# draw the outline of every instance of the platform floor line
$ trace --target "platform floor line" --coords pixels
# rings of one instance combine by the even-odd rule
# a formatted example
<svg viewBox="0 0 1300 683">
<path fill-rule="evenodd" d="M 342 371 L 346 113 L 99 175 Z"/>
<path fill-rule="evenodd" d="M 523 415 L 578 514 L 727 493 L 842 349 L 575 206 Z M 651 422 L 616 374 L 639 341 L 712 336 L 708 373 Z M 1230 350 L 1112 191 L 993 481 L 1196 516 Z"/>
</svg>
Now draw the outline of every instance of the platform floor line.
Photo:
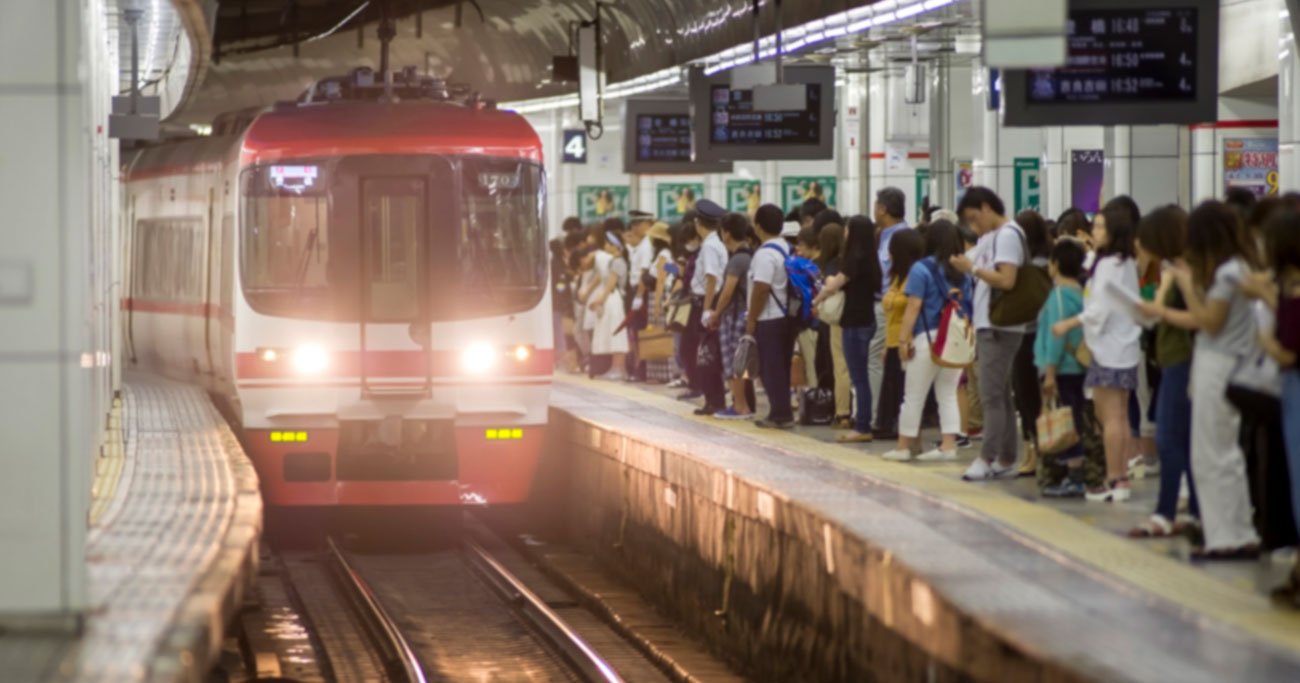
<svg viewBox="0 0 1300 683">
<path fill-rule="evenodd" d="M 760 429 L 748 421 L 722 421 L 691 415 L 694 406 L 631 386 L 557 374 L 556 380 L 596 391 L 612 394 L 659 410 L 806 455 L 816 456 L 883 482 L 907 488 L 946 503 L 956 505 L 998 522 L 1029 542 L 1051 552 L 1065 555 L 1099 573 L 1161 598 L 1189 612 L 1232 626 L 1254 637 L 1292 651 L 1300 651 L 1300 614 L 1280 609 L 1252 591 L 1224 581 L 1185 563 L 1142 548 L 1138 542 L 1103 531 L 1047 506 L 1017 498 L 994 487 L 963 481 L 952 468 L 892 462 L 847 446 L 823 442 L 795 433 Z"/>
</svg>

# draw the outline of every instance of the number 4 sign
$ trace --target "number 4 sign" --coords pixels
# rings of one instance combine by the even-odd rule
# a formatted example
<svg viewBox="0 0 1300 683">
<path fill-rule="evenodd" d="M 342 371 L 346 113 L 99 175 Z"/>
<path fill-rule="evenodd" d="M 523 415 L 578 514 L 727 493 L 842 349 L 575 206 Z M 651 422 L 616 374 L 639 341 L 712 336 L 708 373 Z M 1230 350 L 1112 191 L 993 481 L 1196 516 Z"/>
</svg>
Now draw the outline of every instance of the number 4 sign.
<svg viewBox="0 0 1300 683">
<path fill-rule="evenodd" d="M 587 147 L 585 130 L 563 130 L 563 138 L 562 163 L 586 164 L 587 160 L 587 156 L 588 152 Z"/>
</svg>

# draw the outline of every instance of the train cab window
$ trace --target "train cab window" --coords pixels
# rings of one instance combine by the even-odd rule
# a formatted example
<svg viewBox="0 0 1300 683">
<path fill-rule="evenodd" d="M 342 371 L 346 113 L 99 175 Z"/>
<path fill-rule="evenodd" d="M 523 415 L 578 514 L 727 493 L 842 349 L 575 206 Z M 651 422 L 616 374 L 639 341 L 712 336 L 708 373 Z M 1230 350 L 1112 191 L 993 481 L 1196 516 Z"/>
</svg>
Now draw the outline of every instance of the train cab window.
<svg viewBox="0 0 1300 683">
<path fill-rule="evenodd" d="M 373 321 L 409 321 L 419 318 L 419 287 L 424 278 L 425 192 L 424 177 L 365 179 L 362 194 L 364 220 L 362 234 L 365 264 L 367 319 Z"/>
<path fill-rule="evenodd" d="M 241 260 L 242 283 L 245 294 L 254 308 L 288 315 L 318 308 L 329 295 L 329 259 L 330 251 L 329 208 L 323 175 L 324 167 L 310 164 L 257 167 L 244 172 L 244 193 Z"/>
<path fill-rule="evenodd" d="M 547 287 L 546 276 L 543 175 L 539 167 L 530 163 L 499 159 L 467 158 L 462 161 L 462 214 L 459 234 L 462 296 L 479 310 L 497 314 L 523 310 L 537 303 Z"/>
</svg>

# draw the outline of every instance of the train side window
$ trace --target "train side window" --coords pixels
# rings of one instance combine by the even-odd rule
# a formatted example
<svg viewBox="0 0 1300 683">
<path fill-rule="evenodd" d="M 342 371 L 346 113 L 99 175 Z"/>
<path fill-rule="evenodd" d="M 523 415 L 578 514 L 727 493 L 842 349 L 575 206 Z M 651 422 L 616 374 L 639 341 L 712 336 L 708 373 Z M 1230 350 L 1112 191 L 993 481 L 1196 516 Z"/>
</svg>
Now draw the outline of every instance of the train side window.
<svg viewBox="0 0 1300 683">
<path fill-rule="evenodd" d="M 462 291 L 470 298 L 482 303 L 486 310 L 505 312 L 526 309 L 539 301 L 546 287 L 546 239 L 544 217 L 544 183 L 541 168 L 528 162 L 483 158 L 467 158 L 462 163 L 463 212 L 460 230 Z"/>
</svg>

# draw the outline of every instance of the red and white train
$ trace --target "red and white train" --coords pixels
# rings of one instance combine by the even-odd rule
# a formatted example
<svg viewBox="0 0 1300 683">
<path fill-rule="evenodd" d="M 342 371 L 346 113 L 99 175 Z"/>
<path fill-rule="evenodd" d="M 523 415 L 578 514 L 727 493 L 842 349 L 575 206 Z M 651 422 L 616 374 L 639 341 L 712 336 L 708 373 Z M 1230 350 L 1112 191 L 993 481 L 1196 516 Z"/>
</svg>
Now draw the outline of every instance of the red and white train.
<svg viewBox="0 0 1300 683">
<path fill-rule="evenodd" d="M 553 363 L 542 142 L 524 118 L 474 99 L 452 97 L 441 82 L 406 71 L 386 90 L 369 69 L 358 69 L 348 76 L 320 81 L 295 103 L 223 116 L 209 137 L 162 144 L 134 152 L 125 163 L 127 210 L 127 294 L 123 302 L 126 352 L 140 366 L 203 385 L 226 406 L 257 469 L 267 505 L 275 507 L 427 507 L 521 502 L 528 497 L 541 452 Z"/>
</svg>

